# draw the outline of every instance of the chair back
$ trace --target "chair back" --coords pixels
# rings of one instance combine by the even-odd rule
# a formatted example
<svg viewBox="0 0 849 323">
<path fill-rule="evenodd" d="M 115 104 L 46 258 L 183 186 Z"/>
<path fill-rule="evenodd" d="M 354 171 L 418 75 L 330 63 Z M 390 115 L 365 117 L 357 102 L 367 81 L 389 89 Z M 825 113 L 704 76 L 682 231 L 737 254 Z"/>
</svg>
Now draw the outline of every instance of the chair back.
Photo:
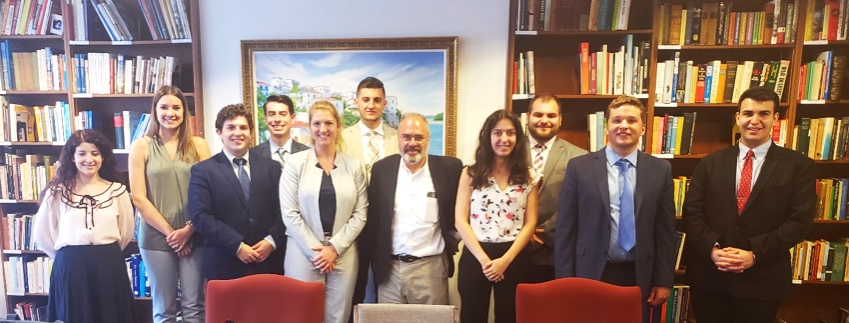
<svg viewBox="0 0 849 323">
<path fill-rule="evenodd" d="M 322 323 L 324 316 L 325 285 L 320 282 L 305 282 L 285 276 L 272 274 L 258 274 L 230 280 L 213 280 L 208 283 L 206 293 L 206 323 L 253 323 L 257 322 L 270 323 Z"/>
<path fill-rule="evenodd" d="M 639 287 L 621 287 L 594 280 L 582 278 L 563 278 L 536 284 L 518 284 L 516 294 L 516 323 L 561 322 L 642 322 L 642 310 L 641 295 Z"/>
<path fill-rule="evenodd" d="M 410 304 L 359 304 L 354 307 L 354 323 L 459 323 L 459 318 L 458 311 L 453 305 L 432 305 Z"/>
</svg>

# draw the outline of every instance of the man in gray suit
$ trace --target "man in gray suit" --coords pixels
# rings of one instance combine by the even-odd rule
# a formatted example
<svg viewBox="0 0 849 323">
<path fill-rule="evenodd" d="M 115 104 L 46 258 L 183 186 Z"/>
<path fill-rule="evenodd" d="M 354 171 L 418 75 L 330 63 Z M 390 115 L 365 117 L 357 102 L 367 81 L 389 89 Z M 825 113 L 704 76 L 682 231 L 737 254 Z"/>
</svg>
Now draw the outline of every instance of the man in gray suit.
<svg viewBox="0 0 849 323">
<path fill-rule="evenodd" d="M 342 130 L 343 147 L 342 152 L 358 159 L 361 163 L 367 181 L 370 180 L 371 170 L 373 164 L 387 156 L 398 153 L 398 136 L 396 130 L 383 123 L 383 113 L 386 106 L 386 97 L 383 83 L 379 79 L 372 77 L 367 77 L 360 82 L 357 88 L 356 104 L 360 115 L 360 120 L 357 124 Z M 361 247 L 358 276 L 352 302 L 354 305 L 364 302 L 366 295 L 366 286 L 368 282 L 370 250 Z M 369 284 L 373 289 L 373 284 Z"/>
<path fill-rule="evenodd" d="M 356 104 L 361 118 L 358 123 L 343 130 L 342 135 L 344 143 L 342 152 L 356 158 L 361 161 L 367 179 L 369 179 L 372 165 L 377 161 L 387 156 L 398 153 L 398 139 L 396 130 L 383 123 L 383 113 L 386 106 L 386 97 L 383 83 L 375 77 L 367 77 L 360 82 L 357 88 Z"/>
<path fill-rule="evenodd" d="M 263 106 L 264 116 L 264 120 L 270 133 L 269 140 L 256 146 L 251 149 L 251 153 L 255 153 L 267 157 L 271 158 L 283 165 L 286 157 L 289 155 L 308 149 L 308 146 L 294 141 L 291 136 L 291 127 L 294 121 L 295 114 L 293 101 L 287 95 L 270 95 Z"/>
<path fill-rule="evenodd" d="M 548 281 L 554 279 L 553 253 L 554 249 L 554 232 L 557 216 L 558 200 L 568 161 L 574 157 L 587 154 L 587 151 L 557 137 L 562 121 L 562 117 L 559 102 L 553 95 L 544 94 L 535 96 L 531 101 L 528 116 L 529 143 L 531 163 L 538 174 L 542 174 L 540 185 L 538 217 L 538 224 L 536 231 L 527 247 L 532 262 L 528 274 L 530 281 L 534 283 Z"/>
</svg>

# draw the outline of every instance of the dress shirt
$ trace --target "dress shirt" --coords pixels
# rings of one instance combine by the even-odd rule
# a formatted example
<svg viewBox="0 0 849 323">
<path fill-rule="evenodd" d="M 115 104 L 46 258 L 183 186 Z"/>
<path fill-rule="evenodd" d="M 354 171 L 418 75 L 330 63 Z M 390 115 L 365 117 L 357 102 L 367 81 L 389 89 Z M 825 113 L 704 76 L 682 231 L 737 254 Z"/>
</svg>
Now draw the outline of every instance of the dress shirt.
<svg viewBox="0 0 849 323">
<path fill-rule="evenodd" d="M 269 139 L 270 154 L 272 159 L 281 163 L 285 161 L 281 161 L 279 156 L 276 151 L 282 146 L 278 146 L 274 141 L 270 140 Z M 292 145 L 293 139 L 290 137 L 284 144 L 282 147 L 286 152 L 286 154 L 292 154 Z"/>
<path fill-rule="evenodd" d="M 755 184 L 769 148 L 772 143 L 771 139 L 766 142 L 752 149 L 739 142 L 739 150 L 737 162 L 735 188 L 739 189 L 740 180 L 743 167 L 748 150 L 753 150 L 754 154 L 752 158 L 752 173 L 751 188 L 753 188 Z"/>
<path fill-rule="evenodd" d="M 609 188 L 611 225 L 609 245 L 608 261 L 620 262 L 623 261 L 634 261 L 634 249 L 626 253 L 621 247 L 619 241 L 620 198 L 620 191 L 619 176 L 620 170 L 616 163 L 621 159 L 627 159 L 632 165 L 627 172 L 628 180 L 631 190 L 636 194 L 635 188 L 636 184 L 637 150 L 624 157 L 620 156 L 609 147 L 605 147 L 607 174 L 607 179 Z M 638 210 L 635 209 L 635 217 Z"/>
<path fill-rule="evenodd" d="M 540 173 L 545 167 L 546 162 L 552 147 L 557 137 L 555 136 L 550 139 L 542 144 L 547 148 L 542 152 L 543 164 L 543 169 L 540 170 Z M 536 139 L 529 135 L 530 153 L 531 160 L 533 165 L 533 160 L 535 160 L 537 155 L 533 148 L 539 143 Z M 543 175 L 541 172 L 539 176 Z"/>
<path fill-rule="evenodd" d="M 247 150 L 243 156 L 237 157 L 231 154 L 225 149 L 221 150 L 230 162 L 232 168 L 237 178 L 239 177 L 239 165 L 234 162 L 234 158 L 243 158 L 247 161 L 243 167 L 249 178 L 250 176 L 250 165 L 249 150 Z M 275 251 L 277 246 L 272 236 L 269 234 L 263 239 L 269 242 L 272 246 Z M 272 152 L 272 156 L 276 153 Z M 237 255 L 239 250 L 237 249 Z"/>
<path fill-rule="evenodd" d="M 384 144 L 385 136 L 382 119 L 380 123 L 374 130 L 370 129 L 361 121 L 358 122 L 360 129 L 363 150 L 363 154 L 364 158 L 368 157 L 370 134 L 373 131 L 377 132 L 378 136 L 374 139 L 378 149 L 378 156 L 377 161 L 385 157 L 385 151 Z M 368 160 L 365 161 L 367 164 Z"/>
<path fill-rule="evenodd" d="M 392 254 L 404 254 L 422 257 L 437 255 L 443 252 L 445 245 L 442 235 L 439 221 L 438 204 L 432 178 L 426 160 L 421 169 L 414 173 L 409 170 L 401 158 L 396 187 L 392 226 Z"/>
</svg>

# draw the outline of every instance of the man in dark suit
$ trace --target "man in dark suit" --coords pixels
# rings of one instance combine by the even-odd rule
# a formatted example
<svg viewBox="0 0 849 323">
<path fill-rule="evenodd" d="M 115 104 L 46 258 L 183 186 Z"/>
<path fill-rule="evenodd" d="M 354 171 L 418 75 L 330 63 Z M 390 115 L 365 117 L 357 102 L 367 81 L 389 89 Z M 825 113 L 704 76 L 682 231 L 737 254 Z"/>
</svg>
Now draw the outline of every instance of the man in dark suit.
<svg viewBox="0 0 849 323">
<path fill-rule="evenodd" d="M 650 307 L 662 304 L 668 298 L 674 279 L 674 263 L 676 259 L 674 217 L 673 187 L 670 163 L 638 151 L 639 141 L 645 130 L 645 109 L 637 98 L 621 96 L 609 104 L 606 113 L 609 142 L 603 150 L 574 158 L 569 162 L 561 192 L 555 238 L 555 277 L 584 277 L 622 286 L 639 286 L 642 293 L 644 323 L 650 319 Z"/>
<path fill-rule="evenodd" d="M 685 201 L 683 218 L 687 234 L 687 255 L 685 280 L 690 285 L 691 300 L 698 323 L 727 322 L 770 323 L 774 321 L 781 301 L 790 295 L 792 272 L 788 250 L 805 237 L 812 225 L 815 211 L 815 163 L 800 153 L 772 144 L 773 125 L 778 119 L 779 96 L 773 91 L 762 87 L 752 87 L 740 95 L 736 122 L 741 132 L 739 144 L 713 153 L 702 159 L 693 173 Z"/>
<path fill-rule="evenodd" d="M 257 154 L 250 154 L 248 150 L 253 122 L 251 112 L 241 104 L 227 105 L 218 113 L 215 125 L 217 134 L 221 138 L 224 148 L 222 152 L 192 166 L 188 200 L 188 209 L 192 224 L 204 239 L 204 274 L 207 279 L 231 279 L 259 273 L 283 274 L 282 257 L 275 243 L 286 238 L 282 234 L 283 225 L 279 207 L 278 186 L 281 169 L 277 162 Z"/>
<path fill-rule="evenodd" d="M 374 275 L 374 281 L 378 288 L 377 296 L 379 303 L 448 304 L 448 278 L 453 275 L 453 256 L 457 250 L 458 239 L 454 223 L 456 193 L 463 164 L 458 158 L 427 155 L 430 132 L 425 117 L 419 114 L 405 114 L 398 128 L 400 154 L 391 155 L 375 163 L 369 187 L 369 220 L 363 233 L 360 237 L 365 246 L 362 252 L 368 252 Z"/>
<path fill-rule="evenodd" d="M 264 116 L 264 120 L 270 133 L 269 140 L 250 149 L 252 153 L 258 154 L 273 159 L 283 165 L 286 156 L 308 149 L 309 147 L 292 139 L 291 134 L 291 128 L 295 118 L 294 103 L 287 95 L 270 95 L 263 106 Z M 285 244 L 279 248 L 285 251 Z"/>
<path fill-rule="evenodd" d="M 546 94 L 537 95 L 531 100 L 528 115 L 529 144 L 531 163 L 537 173 L 542 175 L 540 186 L 538 216 L 538 223 L 536 231 L 527 247 L 532 262 L 528 274 L 531 282 L 544 282 L 554 279 L 554 231 L 557 218 L 560 191 L 565 174 L 568 161 L 573 158 L 587 153 L 587 151 L 557 137 L 562 120 L 560 106 L 556 97 Z"/>
</svg>

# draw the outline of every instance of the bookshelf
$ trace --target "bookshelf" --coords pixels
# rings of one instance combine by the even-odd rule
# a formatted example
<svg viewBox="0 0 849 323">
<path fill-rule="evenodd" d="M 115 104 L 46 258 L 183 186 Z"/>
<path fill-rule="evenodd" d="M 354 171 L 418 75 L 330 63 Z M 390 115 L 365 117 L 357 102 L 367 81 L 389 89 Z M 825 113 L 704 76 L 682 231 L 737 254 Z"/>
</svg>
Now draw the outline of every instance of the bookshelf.
<svg viewBox="0 0 849 323">
<path fill-rule="evenodd" d="M 79 127 L 91 127 L 102 132 L 113 141 L 117 141 L 115 114 L 127 115 L 149 113 L 154 91 L 161 85 L 169 83 L 182 88 L 198 135 L 204 136 L 202 69 L 199 0 L 114 0 L 110 1 L 72 0 L 65 1 L 55 0 L 35 1 L 1 0 L 4 15 L 0 16 L 0 42 L 7 56 L 2 56 L 0 95 L 9 104 L 15 104 L 30 108 L 52 106 L 44 115 L 54 114 L 53 125 L 43 120 L 34 127 L 35 137 L 20 140 L 10 134 L 7 126 L 11 116 L 8 107 L 0 107 L 4 123 L 0 144 L 4 157 L 0 164 L 0 168 L 6 168 L 7 161 L 15 156 L 38 155 L 32 162 L 47 165 L 42 180 L 30 184 L 34 196 L 0 196 L 0 215 L 15 214 L 34 214 L 37 210 L 37 191 L 47 181 L 51 159 L 56 160 L 67 135 Z M 47 302 L 47 293 L 18 292 L 10 293 L 3 291 L 7 311 L 12 314 L 18 302 Z M 9 249 L 0 251 L 0 257 L 4 262 L 14 258 L 26 260 L 45 256 L 41 251 Z M 137 297 L 137 322 L 152 322 L 149 297 Z M 119 164 L 119 170 L 126 172 L 129 139 L 124 141 L 125 145 L 116 145 L 114 152 Z M 32 19 L 18 19 L 26 10 L 7 10 L 9 6 L 23 7 L 31 3 Z M 49 27 L 56 18 L 61 18 L 64 27 L 60 33 L 52 34 Z M 22 187 L 18 180 L 0 178 L 18 192 Z M 125 254 L 138 253 L 137 244 L 131 243 Z M 89 124 L 75 120 L 88 112 Z M 27 21 L 22 27 L 19 21 Z"/>
<path fill-rule="evenodd" d="M 733 144 L 737 101 L 718 99 L 705 104 L 704 100 L 663 101 L 665 75 L 658 73 L 660 63 L 677 58 L 678 63 L 691 61 L 695 67 L 717 61 L 727 79 L 728 63 L 733 61 L 745 66 L 745 62 L 778 63 L 786 72 L 778 110 L 784 128 L 775 129 L 775 137 L 786 147 L 798 150 L 803 121 L 833 118 L 831 147 L 847 144 L 847 136 L 840 137 L 838 131 L 849 115 L 849 85 L 839 78 L 836 97 L 827 97 L 824 90 L 805 96 L 806 91 L 814 92 L 800 69 L 811 61 L 821 67 L 821 88 L 834 79 L 826 70 L 831 67 L 837 77 L 849 74 L 849 67 L 833 58 L 849 54 L 847 18 L 824 20 L 828 8 L 815 9 L 814 0 L 785 0 L 725 1 L 705 0 L 632 0 L 628 9 L 630 21 L 619 30 L 591 30 L 586 16 L 590 16 L 598 3 L 619 4 L 619 1 L 591 0 L 559 1 L 531 0 L 510 0 L 510 18 L 508 24 L 507 96 L 505 106 L 517 114 L 525 113 L 535 93 L 553 93 L 560 101 L 564 117 L 558 136 L 590 151 L 588 115 L 603 110 L 616 95 L 582 94 L 581 43 L 588 43 L 589 52 L 601 51 L 602 45 L 607 45 L 608 52 L 616 52 L 627 35 L 632 35 L 634 45 L 647 40 L 651 46 L 638 57 L 646 60 L 649 79 L 645 87 L 631 93 L 647 106 L 646 134 L 643 151 L 652 152 L 663 145 L 664 137 L 655 137 L 653 117 L 681 116 L 685 113 L 696 113 L 689 154 L 662 153 L 654 155 L 672 162 L 673 177 L 689 177 L 702 157 Z M 778 317 L 788 322 L 837 321 L 837 307 L 849 305 L 849 283 L 804 280 L 794 285 L 794 294 L 781 307 Z M 817 164 L 817 178 L 846 178 L 847 153 L 832 149 L 830 157 L 811 156 Z M 849 235 L 849 220 L 817 220 L 806 239 L 836 241 Z M 567 30 L 545 29 L 545 21 L 559 19 L 560 11 L 547 12 L 546 2 L 553 2 L 552 7 L 568 3 L 579 26 Z M 688 41 L 683 35 L 693 36 L 694 27 L 687 22 L 698 21 L 701 26 L 697 39 Z M 763 83 L 778 82 L 779 76 L 772 80 L 764 73 Z M 833 32 L 816 34 L 815 30 L 821 30 L 829 25 Z M 832 5 L 847 5 L 846 1 L 825 1 Z M 676 280 L 682 282 L 684 270 L 678 270 Z M 772 39 L 772 30 L 783 30 L 782 34 Z M 831 52 L 831 61 L 822 58 L 824 52 Z M 525 61 L 533 51 L 532 67 Z M 677 221 L 678 230 L 683 230 L 683 222 Z M 700 19 L 692 19 L 696 11 Z M 775 25 L 767 26 L 771 18 Z M 822 156 L 829 154 L 821 149 Z M 670 34 L 675 29 L 677 37 Z"/>
</svg>

